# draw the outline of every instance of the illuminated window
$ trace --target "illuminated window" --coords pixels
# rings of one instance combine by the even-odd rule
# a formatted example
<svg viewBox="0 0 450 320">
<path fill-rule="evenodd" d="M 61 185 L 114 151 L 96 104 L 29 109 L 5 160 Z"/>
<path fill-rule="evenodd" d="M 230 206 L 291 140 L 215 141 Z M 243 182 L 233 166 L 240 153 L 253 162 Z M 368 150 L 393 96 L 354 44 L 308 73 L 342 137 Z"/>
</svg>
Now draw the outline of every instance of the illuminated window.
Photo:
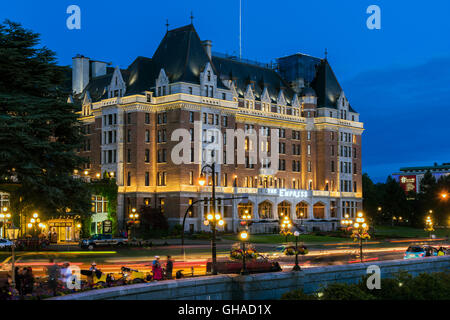
<svg viewBox="0 0 450 320">
<path fill-rule="evenodd" d="M 108 203 L 107 199 L 101 196 L 95 195 L 91 197 L 92 201 L 92 207 L 91 211 L 94 213 L 107 213 L 108 211 L 107 209 Z"/>
</svg>

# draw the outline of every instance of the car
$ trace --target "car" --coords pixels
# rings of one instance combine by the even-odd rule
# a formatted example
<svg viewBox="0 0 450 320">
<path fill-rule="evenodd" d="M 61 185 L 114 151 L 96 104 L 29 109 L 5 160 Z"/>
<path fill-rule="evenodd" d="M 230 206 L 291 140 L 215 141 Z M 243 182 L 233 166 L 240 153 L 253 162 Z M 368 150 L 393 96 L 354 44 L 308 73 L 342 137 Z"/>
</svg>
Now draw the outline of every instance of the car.
<svg viewBox="0 0 450 320">
<path fill-rule="evenodd" d="M 435 248 L 431 246 L 423 245 L 417 245 L 415 246 L 409 246 L 404 254 L 404 259 L 419 258 L 425 257 L 428 256 L 437 256 L 438 252 L 439 251 Z"/>
<path fill-rule="evenodd" d="M 11 248 L 11 247 L 13 244 L 13 242 L 7 239 L 0 239 L 0 249 L 2 249 Z"/>
<path fill-rule="evenodd" d="M 98 234 L 94 235 L 88 239 L 84 239 L 80 241 L 80 244 L 81 248 L 86 248 L 90 250 L 94 249 L 95 247 L 102 246 L 115 246 L 120 247 L 125 245 L 128 243 L 128 239 L 124 238 L 113 238 L 111 234 Z"/>
</svg>

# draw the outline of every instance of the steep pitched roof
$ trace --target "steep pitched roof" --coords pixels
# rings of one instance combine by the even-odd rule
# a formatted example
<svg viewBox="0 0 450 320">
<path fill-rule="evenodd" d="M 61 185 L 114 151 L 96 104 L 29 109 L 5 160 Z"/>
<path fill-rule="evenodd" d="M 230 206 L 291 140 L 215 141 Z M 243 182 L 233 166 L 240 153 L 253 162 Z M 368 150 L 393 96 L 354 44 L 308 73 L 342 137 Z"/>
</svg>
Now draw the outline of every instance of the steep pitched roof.
<svg viewBox="0 0 450 320">
<path fill-rule="evenodd" d="M 280 89 L 283 88 L 286 100 L 290 103 L 293 97 L 294 93 L 287 82 L 275 71 L 269 68 L 265 68 L 255 65 L 228 58 L 213 56 L 212 60 L 217 70 L 222 78 L 228 80 L 235 80 L 237 91 L 240 96 L 243 96 L 247 88 L 248 84 L 253 83 L 254 88 L 253 92 L 258 101 L 260 100 L 265 86 L 266 86 L 272 102 L 276 102 Z"/>
<path fill-rule="evenodd" d="M 318 107 L 337 108 L 338 99 L 343 91 L 331 67 L 326 59 L 322 59 L 320 63 L 316 67 L 316 75 L 313 81 L 311 82 L 311 86 L 315 91 L 317 95 L 317 103 Z M 350 111 L 355 112 L 351 107 L 350 105 Z"/>
<path fill-rule="evenodd" d="M 155 79 L 157 78 L 159 71 L 155 66 L 152 59 L 144 57 L 138 56 L 133 62 L 127 69 L 128 76 L 126 81 L 127 89 L 127 94 L 137 94 L 147 90 L 148 91 L 155 86 Z"/>
<path fill-rule="evenodd" d="M 191 24 L 186 26 L 168 31 L 161 42 L 154 54 L 152 60 L 157 70 L 164 69 L 171 83 L 181 81 L 198 84 L 200 73 L 205 66 L 210 60 L 193 25 Z M 214 73 L 218 74 L 213 65 L 212 66 Z M 218 86 L 221 84 L 219 80 Z"/>
</svg>

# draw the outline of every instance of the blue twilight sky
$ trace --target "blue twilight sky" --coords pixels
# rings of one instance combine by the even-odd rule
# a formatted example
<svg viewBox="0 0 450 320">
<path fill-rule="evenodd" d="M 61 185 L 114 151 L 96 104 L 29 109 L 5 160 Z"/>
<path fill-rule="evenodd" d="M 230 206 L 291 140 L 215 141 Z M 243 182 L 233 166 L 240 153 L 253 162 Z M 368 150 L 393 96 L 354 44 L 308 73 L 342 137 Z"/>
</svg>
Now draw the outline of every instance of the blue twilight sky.
<svg viewBox="0 0 450 320">
<path fill-rule="evenodd" d="M 450 161 L 449 109 L 450 105 L 450 0 L 427 1 L 409 0 L 330 0 L 298 1 L 243 0 L 243 58 L 265 61 L 297 52 L 322 57 L 326 47 L 329 53 L 328 58 L 353 107 L 360 113 L 366 129 L 363 135 L 363 169 L 376 181 L 384 181 L 388 175 L 403 166 L 425 165 Z M 193 11 L 195 26 L 201 39 L 213 40 L 213 52 L 238 53 L 239 0 L 219 1 L 206 0 L 188 1 L 184 0 L 156 1 L 149 0 L 109 1 L 62 0 L 54 1 L 17 0 L 0 2 L 0 20 L 9 19 L 18 22 L 42 35 L 42 43 L 57 53 L 60 64 L 69 65 L 73 56 L 78 53 L 125 68 L 138 56 L 151 56 L 164 35 L 167 18 L 171 29 L 190 23 L 189 12 Z M 66 9 L 71 3 L 81 7 L 81 30 L 68 30 L 66 26 Z M 366 8 L 374 3 L 381 8 L 381 30 L 369 30 L 366 26 Z"/>
</svg>

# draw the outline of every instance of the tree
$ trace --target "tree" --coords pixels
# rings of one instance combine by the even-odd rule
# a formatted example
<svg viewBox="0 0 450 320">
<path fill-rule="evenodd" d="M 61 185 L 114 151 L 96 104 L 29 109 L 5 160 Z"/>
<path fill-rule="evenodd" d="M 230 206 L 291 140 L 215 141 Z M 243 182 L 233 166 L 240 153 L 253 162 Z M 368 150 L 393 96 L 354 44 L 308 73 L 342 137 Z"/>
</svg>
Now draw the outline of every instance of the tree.
<svg viewBox="0 0 450 320">
<path fill-rule="evenodd" d="M 408 202 L 406 195 L 404 191 L 395 179 L 388 175 L 386 182 L 382 188 L 383 190 L 382 195 L 383 199 L 382 203 L 382 210 L 385 221 L 394 217 L 409 218 L 410 210 Z"/>
<path fill-rule="evenodd" d="M 83 141 L 74 105 L 66 103 L 68 92 L 64 90 L 64 84 L 68 80 L 69 68 L 56 65 L 55 53 L 45 47 L 37 48 L 39 41 L 39 34 L 25 29 L 19 24 L 6 20 L 0 27 L 0 176 L 1 182 L 0 189 L 10 193 L 13 214 L 30 212 L 32 210 L 39 210 L 42 216 L 55 216 L 69 212 L 79 214 L 89 213 L 90 201 L 89 191 L 82 180 L 75 180 L 72 176 L 73 170 L 82 166 L 84 159 L 75 154 Z"/>
<path fill-rule="evenodd" d="M 378 208 L 381 204 L 381 199 L 379 191 L 379 186 L 374 184 L 367 173 L 362 174 L 363 203 L 363 207 L 366 214 L 371 220 L 377 223 L 381 223 L 381 218 L 378 212 Z"/>
</svg>

